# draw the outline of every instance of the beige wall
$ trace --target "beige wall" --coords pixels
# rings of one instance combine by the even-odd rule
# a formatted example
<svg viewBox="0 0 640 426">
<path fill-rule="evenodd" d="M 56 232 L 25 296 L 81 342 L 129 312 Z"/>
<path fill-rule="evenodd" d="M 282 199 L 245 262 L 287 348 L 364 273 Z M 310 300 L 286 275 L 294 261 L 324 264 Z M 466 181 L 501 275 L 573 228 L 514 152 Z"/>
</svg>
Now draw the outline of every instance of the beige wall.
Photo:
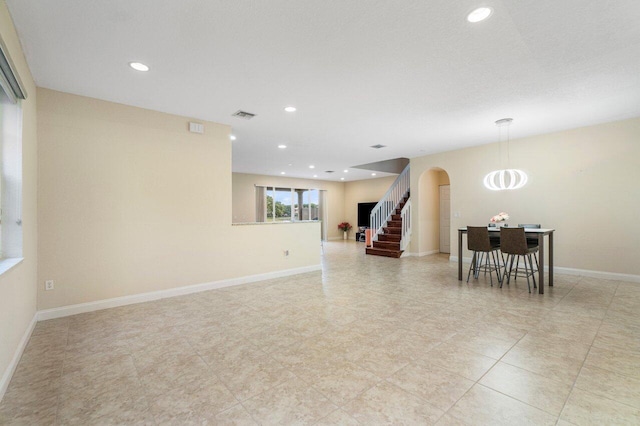
<svg viewBox="0 0 640 426">
<path fill-rule="evenodd" d="M 412 238 L 419 238 L 420 255 L 439 251 L 440 241 L 440 200 L 439 189 L 440 185 L 449 185 L 449 178 L 446 172 L 438 169 L 432 169 L 423 172 L 418 179 L 418 191 L 414 192 L 420 196 L 412 198 L 412 205 L 418 204 L 418 210 L 419 214 L 417 216 L 419 233 L 412 233 Z"/>
<path fill-rule="evenodd" d="M 0 37 L 5 45 L 28 94 L 28 99 L 22 103 L 23 117 L 22 145 L 23 169 L 22 202 L 23 253 L 24 261 L 0 277 L 0 377 L 4 377 L 21 340 L 34 316 L 36 311 L 37 251 L 37 159 L 36 91 L 34 83 L 24 57 L 12 22 L 4 1 L 0 1 Z"/>
<path fill-rule="evenodd" d="M 448 173 L 451 183 L 451 211 L 460 215 L 451 219 L 451 242 L 452 256 L 457 254 L 457 227 L 469 225 L 487 224 L 489 218 L 501 211 L 507 211 L 511 217 L 509 223 L 537 223 L 556 229 L 555 240 L 556 266 L 570 268 L 640 275 L 640 264 L 637 260 L 640 256 L 640 227 L 636 226 L 640 209 L 639 185 L 640 177 L 640 118 L 636 118 L 511 141 L 511 167 L 524 169 L 529 175 L 529 183 L 520 190 L 496 192 L 485 189 L 482 182 L 485 174 L 500 167 L 496 144 L 443 153 L 411 159 L 411 188 L 417 188 L 423 172 L 435 167 L 441 168 Z M 412 241 L 412 252 L 427 251 L 420 246 L 429 240 L 419 222 L 414 230 L 421 237 Z M 417 216 L 421 215 L 419 202 Z"/>
<path fill-rule="evenodd" d="M 329 239 L 341 238 L 341 234 L 337 228 L 338 224 L 345 220 L 344 211 L 344 193 L 345 183 L 337 182 L 261 175 L 237 173 L 233 173 L 233 223 L 255 222 L 255 185 L 262 186 L 270 186 L 290 188 L 327 190 L 328 215 L 327 234 Z"/>
<path fill-rule="evenodd" d="M 391 186 L 397 177 L 396 175 L 379 178 L 355 181 L 345 183 L 345 193 L 344 200 L 346 221 L 350 223 L 354 228 L 349 234 L 349 238 L 355 238 L 355 232 L 357 228 L 358 203 L 365 202 L 378 202 L 384 195 Z"/>
<path fill-rule="evenodd" d="M 38 291 L 38 309 L 45 309 L 245 276 L 319 265 L 320 253 L 315 235 L 319 235 L 319 224 L 232 226 L 232 196 L 230 127 L 214 123 L 205 123 L 205 135 L 189 133 L 187 129 L 189 119 L 186 118 L 38 88 L 39 180 L 38 196 L 40 220 L 39 263 L 38 280 L 55 279 L 55 291 Z M 285 257 L 282 251 L 289 249 L 291 256 Z"/>
</svg>

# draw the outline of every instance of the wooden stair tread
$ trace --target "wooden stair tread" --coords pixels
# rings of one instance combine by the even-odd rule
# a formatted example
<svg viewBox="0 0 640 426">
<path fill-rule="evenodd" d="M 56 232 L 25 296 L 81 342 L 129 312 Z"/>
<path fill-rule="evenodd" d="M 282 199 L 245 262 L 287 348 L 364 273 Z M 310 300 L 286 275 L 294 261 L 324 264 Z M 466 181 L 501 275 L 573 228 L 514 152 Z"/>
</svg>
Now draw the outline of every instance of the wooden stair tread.
<svg viewBox="0 0 640 426">
<path fill-rule="evenodd" d="M 395 250 L 399 251 L 400 249 L 400 241 L 374 241 L 373 244 L 373 248 L 378 248 L 390 250 Z"/>
<path fill-rule="evenodd" d="M 383 229 L 385 234 L 395 234 L 400 235 L 402 232 L 402 228 L 400 227 L 384 227 Z"/>
<path fill-rule="evenodd" d="M 382 256 L 386 257 L 399 258 L 403 252 L 399 250 L 391 250 L 379 248 L 373 248 L 366 248 L 366 254 L 367 254 Z"/>
</svg>

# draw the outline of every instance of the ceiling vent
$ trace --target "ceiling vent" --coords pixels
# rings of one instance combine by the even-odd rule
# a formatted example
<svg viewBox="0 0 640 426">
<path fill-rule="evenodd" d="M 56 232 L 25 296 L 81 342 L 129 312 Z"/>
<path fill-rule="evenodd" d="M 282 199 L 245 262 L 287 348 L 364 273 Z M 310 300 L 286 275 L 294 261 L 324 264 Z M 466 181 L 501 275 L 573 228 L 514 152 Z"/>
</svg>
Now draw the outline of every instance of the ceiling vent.
<svg viewBox="0 0 640 426">
<path fill-rule="evenodd" d="M 325 171 L 325 173 L 334 173 L 334 171 L 332 170 L 329 170 Z"/>
<path fill-rule="evenodd" d="M 386 147 L 385 145 L 378 144 L 376 145 L 372 145 L 371 148 L 378 149 Z"/>
<path fill-rule="evenodd" d="M 249 120 L 256 116 L 256 114 L 255 114 L 240 110 L 239 110 L 232 114 L 232 116 L 247 120 Z"/>
</svg>

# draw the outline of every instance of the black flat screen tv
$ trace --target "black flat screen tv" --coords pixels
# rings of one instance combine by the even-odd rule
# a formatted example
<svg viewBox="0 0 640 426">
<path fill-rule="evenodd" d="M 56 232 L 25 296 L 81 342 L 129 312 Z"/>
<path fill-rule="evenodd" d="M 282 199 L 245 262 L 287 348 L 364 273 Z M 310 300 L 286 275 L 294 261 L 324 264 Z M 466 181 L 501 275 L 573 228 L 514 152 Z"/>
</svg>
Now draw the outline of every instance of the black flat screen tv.
<svg viewBox="0 0 640 426">
<path fill-rule="evenodd" d="M 358 203 L 358 222 L 357 227 L 370 227 L 370 214 L 373 209 L 377 204 L 377 202 L 368 202 L 364 203 Z"/>
</svg>

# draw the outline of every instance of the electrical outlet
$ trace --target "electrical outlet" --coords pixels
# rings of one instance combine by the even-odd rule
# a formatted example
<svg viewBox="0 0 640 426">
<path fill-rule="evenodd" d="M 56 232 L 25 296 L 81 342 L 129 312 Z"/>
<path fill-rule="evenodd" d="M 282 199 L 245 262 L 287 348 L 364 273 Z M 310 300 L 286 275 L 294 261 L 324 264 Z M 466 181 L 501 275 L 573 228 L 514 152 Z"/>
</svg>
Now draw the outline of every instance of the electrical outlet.
<svg viewBox="0 0 640 426">
<path fill-rule="evenodd" d="M 54 290 L 54 281 L 52 280 L 46 280 L 45 283 L 45 291 Z"/>
</svg>

